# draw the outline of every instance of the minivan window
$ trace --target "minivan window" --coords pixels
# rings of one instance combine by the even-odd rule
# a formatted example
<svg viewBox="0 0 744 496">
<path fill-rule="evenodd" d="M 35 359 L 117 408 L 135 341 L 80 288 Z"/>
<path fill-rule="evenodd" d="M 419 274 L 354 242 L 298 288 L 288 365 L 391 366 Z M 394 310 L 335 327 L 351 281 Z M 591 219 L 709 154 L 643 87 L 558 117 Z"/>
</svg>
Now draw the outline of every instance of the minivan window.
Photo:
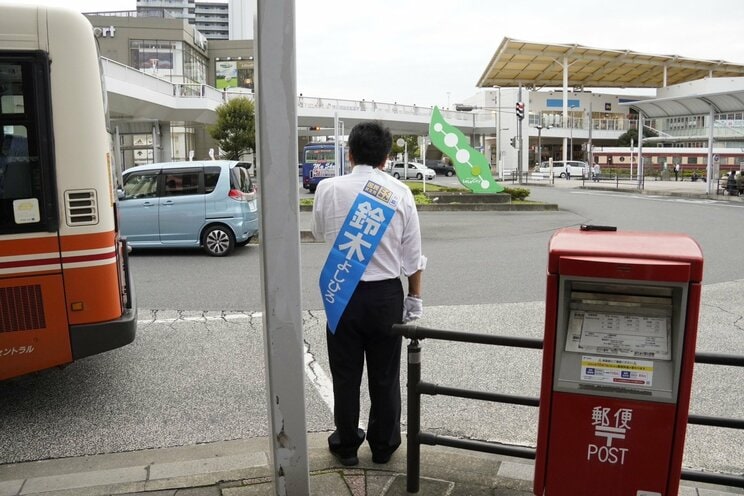
<svg viewBox="0 0 744 496">
<path fill-rule="evenodd" d="M 165 188 L 163 196 L 179 196 L 194 195 L 199 193 L 198 189 L 200 172 L 195 170 L 189 171 L 177 171 L 165 173 L 167 172 L 163 171 Z"/>
<path fill-rule="evenodd" d="M 249 193 L 253 192 L 253 187 L 251 179 L 248 170 L 240 165 L 237 165 L 231 169 L 231 189 L 235 189 L 239 190 L 244 193 Z"/>
<path fill-rule="evenodd" d="M 126 176 L 123 188 L 124 192 L 124 199 L 140 198 L 155 197 L 157 194 L 157 185 L 158 171 L 147 171 L 149 172 L 133 173 Z"/>
<path fill-rule="evenodd" d="M 204 168 L 205 186 L 205 194 L 208 194 L 214 191 L 217 185 L 221 170 L 220 167 L 208 166 Z"/>
</svg>

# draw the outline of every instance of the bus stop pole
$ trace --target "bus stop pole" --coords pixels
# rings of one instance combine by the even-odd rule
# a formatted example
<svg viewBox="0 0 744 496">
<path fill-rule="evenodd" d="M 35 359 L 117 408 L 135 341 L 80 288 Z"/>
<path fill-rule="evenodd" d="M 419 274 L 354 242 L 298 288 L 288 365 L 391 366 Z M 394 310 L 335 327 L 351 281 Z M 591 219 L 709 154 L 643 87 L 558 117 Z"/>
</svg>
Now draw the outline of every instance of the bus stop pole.
<svg viewBox="0 0 744 496">
<path fill-rule="evenodd" d="M 264 348 L 274 495 L 310 495 L 304 392 L 304 355 L 301 304 L 299 202 L 296 167 L 297 159 L 297 132 L 295 10 L 295 0 L 258 0 L 256 12 L 256 137 L 259 179 L 260 209 L 260 266 L 262 285 Z"/>
</svg>

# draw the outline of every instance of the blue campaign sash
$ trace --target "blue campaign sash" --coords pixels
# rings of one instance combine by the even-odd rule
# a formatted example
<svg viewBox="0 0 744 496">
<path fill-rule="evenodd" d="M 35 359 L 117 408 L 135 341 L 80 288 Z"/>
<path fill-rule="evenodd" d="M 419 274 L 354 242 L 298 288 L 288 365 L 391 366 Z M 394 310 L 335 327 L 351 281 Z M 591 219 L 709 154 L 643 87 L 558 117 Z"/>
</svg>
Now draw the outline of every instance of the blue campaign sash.
<svg viewBox="0 0 744 496">
<path fill-rule="evenodd" d="M 401 198 L 388 188 L 370 179 L 356 198 L 339 231 L 320 275 L 319 284 L 330 332 L 335 335 L 337 326 L 352 295 L 381 240 L 395 213 L 395 207 Z"/>
</svg>

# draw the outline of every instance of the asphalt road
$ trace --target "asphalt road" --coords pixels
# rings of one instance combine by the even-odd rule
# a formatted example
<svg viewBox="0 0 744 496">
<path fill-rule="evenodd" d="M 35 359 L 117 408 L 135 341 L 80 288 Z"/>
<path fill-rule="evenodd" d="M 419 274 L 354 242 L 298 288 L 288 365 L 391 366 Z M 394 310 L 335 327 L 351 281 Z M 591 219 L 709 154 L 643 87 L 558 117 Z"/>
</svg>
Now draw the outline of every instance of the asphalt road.
<svg viewBox="0 0 744 496">
<path fill-rule="evenodd" d="M 268 435 L 267 425 L 258 246 L 246 246 L 225 259 L 210 258 L 197 251 L 142 251 L 133 253 L 132 262 L 141 320 L 135 344 L 78 363 L 0 384 L 0 463 L 183 445 Z M 626 196 L 609 193 L 533 188 L 532 198 L 560 203 L 562 211 L 541 213 L 449 212 L 421 212 L 425 251 L 431 260 L 424 281 L 426 313 L 420 324 L 429 327 L 506 335 L 542 337 L 547 242 L 554 229 L 588 222 L 617 225 L 622 229 L 686 231 L 698 239 L 705 253 L 705 284 L 698 350 L 743 354 L 744 265 L 738 261 L 744 234 L 730 226 L 744 211 L 716 202 Z M 538 352 L 433 342 L 424 342 L 423 376 L 426 380 L 452 386 L 532 396 L 539 395 L 540 356 Z M 436 397 L 424 400 L 422 426 L 435 432 L 510 443 L 535 445 L 536 409 Z M 302 244 L 303 319 L 308 364 L 305 397 L 308 431 L 317 432 L 333 429 L 321 305 L 314 286 L 326 252 L 321 244 Z M 744 371 L 722 367 L 699 366 L 693 387 L 692 413 L 744 418 Z M 741 470 L 744 433 L 690 426 L 684 466 L 726 471 Z"/>
</svg>

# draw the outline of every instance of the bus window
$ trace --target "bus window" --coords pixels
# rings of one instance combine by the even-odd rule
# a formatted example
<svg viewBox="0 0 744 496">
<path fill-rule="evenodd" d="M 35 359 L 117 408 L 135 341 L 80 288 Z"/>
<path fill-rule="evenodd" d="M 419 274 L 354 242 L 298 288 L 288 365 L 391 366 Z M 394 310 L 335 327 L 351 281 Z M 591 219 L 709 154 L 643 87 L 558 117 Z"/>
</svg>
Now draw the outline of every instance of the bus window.
<svg viewBox="0 0 744 496">
<path fill-rule="evenodd" d="M 42 54 L 30 55 L 14 54 L 4 56 L 0 53 L 0 87 L 3 91 L 0 101 L 0 126 L 2 130 L 2 141 L 0 149 L 0 233 L 26 232 L 41 228 L 50 229 L 56 224 L 48 219 L 50 205 L 54 203 L 52 186 L 49 173 L 43 170 L 45 164 L 41 158 L 47 154 L 38 149 L 39 124 L 44 118 L 44 94 L 37 89 L 48 85 L 48 74 L 42 67 L 49 62 Z"/>
</svg>

